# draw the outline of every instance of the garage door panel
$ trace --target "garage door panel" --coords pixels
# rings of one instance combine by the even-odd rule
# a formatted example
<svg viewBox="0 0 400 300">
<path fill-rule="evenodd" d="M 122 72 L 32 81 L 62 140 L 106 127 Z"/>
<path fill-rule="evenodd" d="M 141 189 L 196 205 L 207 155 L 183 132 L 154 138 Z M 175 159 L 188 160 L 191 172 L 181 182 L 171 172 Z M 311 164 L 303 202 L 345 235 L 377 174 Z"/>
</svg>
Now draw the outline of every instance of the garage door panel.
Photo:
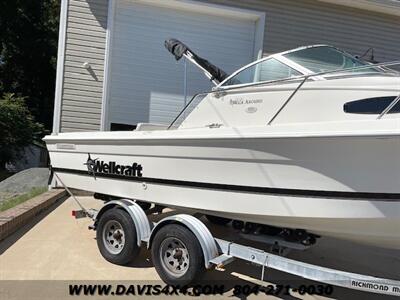
<svg viewBox="0 0 400 300">
<path fill-rule="evenodd" d="M 228 37 L 230 36 L 235 38 L 237 37 L 247 39 L 249 34 L 252 34 L 252 28 L 247 26 L 249 24 L 243 24 L 243 26 L 238 25 L 231 27 L 227 28 L 223 28 L 223 30 L 219 31 L 220 28 L 226 24 L 222 23 L 218 23 L 214 25 L 207 21 L 203 20 L 204 22 L 197 24 L 192 23 L 189 25 L 194 26 L 189 28 L 185 28 L 185 32 L 191 35 L 194 34 L 198 34 L 202 35 L 204 33 L 201 27 L 205 22 L 210 28 L 213 27 L 216 31 L 210 38 L 215 40 Z M 148 30 L 148 26 L 154 26 L 154 22 L 159 23 L 164 21 L 157 18 L 158 19 L 151 20 L 144 18 L 138 18 L 134 21 L 140 22 L 140 24 L 128 24 L 115 28 L 115 32 L 123 33 L 127 31 L 139 29 L 140 30 Z M 170 19 L 177 17 L 173 15 L 165 19 L 165 22 L 168 22 L 170 26 L 173 26 L 178 28 L 182 26 L 182 19 L 180 18 L 179 22 Z M 170 30 L 166 29 L 160 28 L 158 33 L 166 33 Z M 147 36 L 144 31 L 142 35 Z M 189 18 L 186 22 L 190 22 Z"/>
<path fill-rule="evenodd" d="M 184 65 L 183 61 L 176 62 L 174 58 L 164 47 L 164 40 L 171 37 L 179 39 L 185 43 L 195 52 L 230 73 L 253 60 L 254 50 L 255 21 L 223 17 L 209 14 L 144 4 L 136 2 L 116 0 L 113 30 L 111 37 L 112 46 L 108 87 L 108 115 L 109 123 L 137 124 L 139 122 L 148 122 L 169 123 L 184 106 Z M 205 76 L 195 67 L 187 63 L 187 101 L 195 93 L 208 91 L 212 86 Z"/>
<path fill-rule="evenodd" d="M 153 26 L 150 21 L 147 26 L 132 26 L 123 30 L 115 31 L 115 35 L 120 35 L 125 37 L 124 40 L 119 40 L 118 43 L 122 51 L 124 46 L 130 46 L 135 42 L 134 50 L 138 53 L 142 50 L 148 50 L 149 45 L 152 49 L 158 47 L 163 49 L 164 40 L 179 35 L 183 39 L 191 40 L 191 48 L 199 48 L 205 50 L 203 46 L 205 41 L 207 45 L 215 45 L 211 49 L 219 52 L 224 51 L 228 51 L 227 54 L 238 52 L 243 54 L 243 50 L 249 50 L 249 44 L 252 44 L 254 40 L 254 30 L 255 24 L 249 28 L 253 30 L 242 34 L 238 31 L 237 31 L 230 34 L 226 32 L 214 32 L 210 33 L 206 31 L 198 31 L 190 30 L 190 28 L 171 27 L 167 29 L 158 28 L 157 31 L 148 30 Z M 201 54 L 209 55 L 210 50 Z M 209 25 L 209 30 L 213 30 Z"/>
<path fill-rule="evenodd" d="M 191 25 L 195 28 L 200 25 L 201 27 L 206 22 L 216 29 L 227 20 L 227 18 L 223 18 L 213 15 L 201 13 L 194 10 L 184 10 L 178 7 L 174 9 L 153 5 L 139 4 L 133 5 L 132 1 L 119 1 L 119 6 L 124 8 L 121 10 L 117 10 L 117 15 L 124 16 L 128 18 L 135 16 L 136 20 L 140 20 L 142 22 L 136 22 L 139 26 L 149 20 L 152 22 L 166 21 L 172 24 L 178 24 L 179 26 L 184 22 Z M 239 26 L 248 24 L 247 20 L 235 19 L 235 23 L 231 24 L 231 29 L 234 25 L 240 30 L 246 28 Z M 174 16 L 174 20 L 170 18 Z M 197 17 L 201 14 L 200 18 Z"/>
</svg>

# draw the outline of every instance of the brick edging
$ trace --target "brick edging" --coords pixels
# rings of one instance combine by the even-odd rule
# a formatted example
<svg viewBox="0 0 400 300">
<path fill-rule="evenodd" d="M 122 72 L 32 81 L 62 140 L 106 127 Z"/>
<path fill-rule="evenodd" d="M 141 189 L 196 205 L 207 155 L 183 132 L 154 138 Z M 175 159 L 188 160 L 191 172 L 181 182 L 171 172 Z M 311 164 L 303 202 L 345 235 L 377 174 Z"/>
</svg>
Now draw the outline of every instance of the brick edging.
<svg viewBox="0 0 400 300">
<path fill-rule="evenodd" d="M 64 189 L 54 189 L 37 196 L 3 212 L 0 212 L 0 241 L 4 239 L 29 222 L 34 217 L 51 206 L 51 205 L 61 199 L 66 198 L 67 194 Z"/>
</svg>

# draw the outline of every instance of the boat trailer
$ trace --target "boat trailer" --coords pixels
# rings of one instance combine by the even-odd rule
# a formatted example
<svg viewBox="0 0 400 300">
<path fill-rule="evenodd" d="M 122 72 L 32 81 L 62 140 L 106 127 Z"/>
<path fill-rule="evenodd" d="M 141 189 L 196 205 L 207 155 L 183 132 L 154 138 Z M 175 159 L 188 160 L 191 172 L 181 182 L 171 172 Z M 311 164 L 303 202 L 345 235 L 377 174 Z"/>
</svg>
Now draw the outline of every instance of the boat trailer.
<svg viewBox="0 0 400 300">
<path fill-rule="evenodd" d="M 189 261 L 184 258 L 196 254 L 196 261 L 201 261 L 203 265 L 197 265 L 197 268 L 209 269 L 213 268 L 222 269 L 237 258 L 262 267 L 260 279 L 264 281 L 265 268 L 269 268 L 298 276 L 303 278 L 331 285 L 380 294 L 400 296 L 400 281 L 347 272 L 311 264 L 284 257 L 282 250 L 277 254 L 214 237 L 202 221 L 190 214 L 178 214 L 166 217 L 156 223 L 151 222 L 143 209 L 135 200 L 127 199 L 110 200 L 99 210 L 85 209 L 55 172 L 54 175 L 73 199 L 77 202 L 81 209 L 72 213 L 75 218 L 90 217 L 95 222 L 88 228 L 98 231 L 101 224 L 103 232 L 109 230 L 109 244 L 112 248 L 107 251 L 118 253 L 119 244 L 123 248 L 125 240 L 120 238 L 124 235 L 128 236 L 128 231 L 123 233 L 123 228 L 117 226 L 122 221 L 110 219 L 111 212 L 123 213 L 128 216 L 134 232 L 129 233 L 134 235 L 136 242 L 131 253 L 137 254 L 141 246 L 144 245 L 151 250 L 154 263 L 157 271 L 163 281 L 174 286 L 183 284 L 175 275 L 179 275 L 189 267 Z M 185 246 L 180 236 L 188 236 L 194 238 L 191 242 L 200 244 L 197 254 L 189 245 Z M 126 262 L 114 261 L 104 254 L 104 250 L 99 247 L 100 251 L 107 260 L 121 264 Z M 286 243 L 284 248 L 291 248 L 299 250 L 299 246 Z M 97 241 L 99 245 L 102 234 L 97 233 Z M 162 252 L 167 263 L 158 255 L 154 255 Z M 168 263 L 174 264 L 175 269 L 168 268 Z M 105 227 L 103 220 L 108 214 L 107 221 Z M 174 232 L 179 232 L 178 237 L 174 238 Z M 160 236 L 164 237 L 160 244 Z M 176 249 L 170 246 L 175 245 Z M 118 244 L 118 235 L 120 239 Z"/>
</svg>

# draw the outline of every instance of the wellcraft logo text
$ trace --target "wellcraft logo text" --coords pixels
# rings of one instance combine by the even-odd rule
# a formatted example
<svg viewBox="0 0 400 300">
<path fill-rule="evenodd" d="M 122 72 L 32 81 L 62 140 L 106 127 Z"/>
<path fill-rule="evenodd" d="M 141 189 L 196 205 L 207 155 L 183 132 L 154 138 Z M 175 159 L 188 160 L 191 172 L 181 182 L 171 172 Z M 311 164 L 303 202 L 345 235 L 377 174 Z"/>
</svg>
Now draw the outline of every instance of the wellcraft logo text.
<svg viewBox="0 0 400 300">
<path fill-rule="evenodd" d="M 103 161 L 99 161 L 98 159 L 92 159 L 88 153 L 88 158 L 85 164 L 88 169 L 88 173 L 94 176 L 96 180 L 96 175 L 101 174 L 110 174 L 131 177 L 141 177 L 143 176 L 142 172 L 143 168 L 139 163 L 133 163 L 129 165 L 122 165 L 118 164 L 114 161 L 110 161 L 107 163 Z"/>
</svg>

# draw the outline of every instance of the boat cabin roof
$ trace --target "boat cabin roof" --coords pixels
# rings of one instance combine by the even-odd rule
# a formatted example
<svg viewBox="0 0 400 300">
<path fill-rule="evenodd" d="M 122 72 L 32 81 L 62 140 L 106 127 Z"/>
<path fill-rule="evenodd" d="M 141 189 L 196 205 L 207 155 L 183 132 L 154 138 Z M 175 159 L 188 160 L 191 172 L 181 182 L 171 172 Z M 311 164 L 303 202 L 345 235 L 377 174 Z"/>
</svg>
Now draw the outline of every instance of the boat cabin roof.
<svg viewBox="0 0 400 300">
<path fill-rule="evenodd" d="M 217 88 L 221 88 L 267 81 L 273 81 L 310 75 L 334 71 L 339 71 L 332 74 L 312 77 L 313 80 L 325 80 L 326 77 L 347 74 L 359 75 L 369 73 L 378 73 L 383 72 L 383 69 L 375 67 L 352 70 L 358 67 L 366 66 L 370 63 L 361 60 L 349 54 L 342 50 L 330 45 L 312 45 L 310 46 L 305 46 L 271 55 L 251 63 L 239 69 L 218 85 Z"/>
</svg>

